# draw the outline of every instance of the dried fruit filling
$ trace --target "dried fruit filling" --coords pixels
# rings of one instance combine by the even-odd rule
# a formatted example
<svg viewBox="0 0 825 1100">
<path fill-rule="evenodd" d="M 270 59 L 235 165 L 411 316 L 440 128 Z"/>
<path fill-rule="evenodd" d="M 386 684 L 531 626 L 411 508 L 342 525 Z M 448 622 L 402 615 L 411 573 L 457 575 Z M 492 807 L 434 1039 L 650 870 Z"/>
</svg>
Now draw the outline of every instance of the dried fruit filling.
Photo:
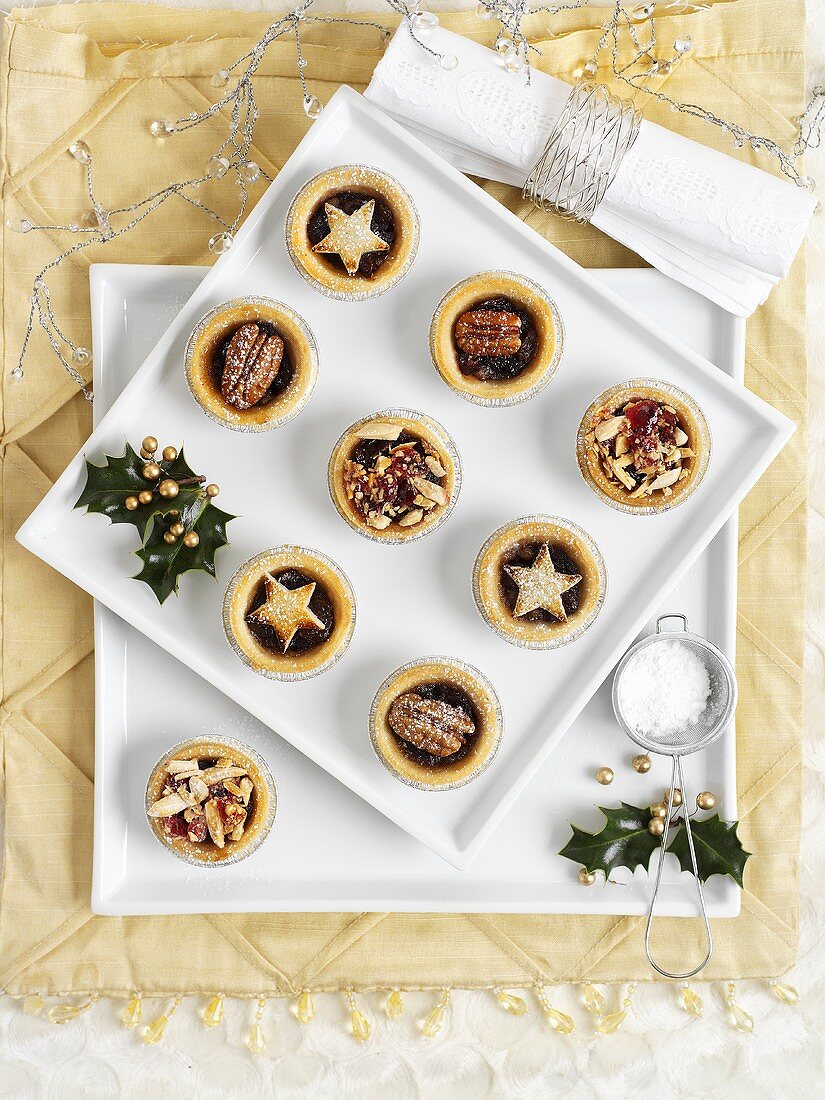
<svg viewBox="0 0 825 1100">
<path fill-rule="evenodd" d="M 472 749 L 478 737 L 478 716 L 469 695 L 455 685 L 444 683 L 420 684 L 412 691 L 396 698 L 388 711 L 387 720 L 401 752 L 410 761 L 427 768 L 437 768 L 453 764 L 463 759 Z"/>
<path fill-rule="evenodd" d="M 498 381 L 515 378 L 531 365 L 537 353 L 539 341 L 535 324 L 529 312 L 506 296 L 478 301 L 457 319 L 453 334 L 458 366 L 463 374 L 472 375 L 483 381 Z"/>
<path fill-rule="evenodd" d="M 212 360 L 213 382 L 228 404 L 241 410 L 269 404 L 285 392 L 294 377 L 294 369 L 286 345 L 277 329 L 271 322 L 261 319 L 243 323 L 233 330 L 216 349 Z M 273 345 L 280 350 L 272 354 Z"/>
<path fill-rule="evenodd" d="M 679 426 L 678 419 L 674 413 L 656 401 L 648 400 L 641 400 L 629 406 L 625 411 L 629 429 L 628 437 L 634 450 L 647 454 L 659 449 L 661 445 L 670 446 L 674 443 L 675 433 Z"/>
<path fill-rule="evenodd" d="M 323 625 L 323 629 L 313 626 L 297 628 L 287 646 L 289 653 L 301 653 L 315 649 L 329 639 L 335 626 L 335 612 L 327 591 L 321 583 L 297 569 L 291 568 L 271 575 L 286 589 L 295 590 L 314 583 L 315 587 L 308 605 L 309 609 Z M 265 623 L 250 618 L 251 614 L 266 603 L 266 579 L 262 579 L 255 592 L 246 613 L 245 620 L 252 634 L 264 648 L 282 655 L 285 649 L 273 627 Z"/>
<path fill-rule="evenodd" d="M 187 840 L 193 844 L 211 843 L 222 850 L 228 842 L 236 843 L 243 837 L 247 823 L 254 811 L 255 800 L 254 787 L 245 767 L 237 765 L 227 758 L 171 759 L 161 795 L 149 808 L 149 817 L 157 820 L 163 834 L 172 839 Z"/>
<path fill-rule="evenodd" d="M 353 448 L 344 468 L 344 485 L 353 507 L 371 528 L 386 529 L 393 521 L 406 528 L 413 528 L 433 509 L 448 504 L 447 494 L 442 484 L 447 473 L 438 456 L 428 443 L 401 429 L 394 440 L 361 438 Z"/>
<path fill-rule="evenodd" d="M 389 250 L 366 252 L 360 259 L 355 273 L 359 276 L 366 278 L 372 277 L 390 256 L 396 236 L 395 219 L 389 206 L 381 199 L 374 195 L 351 191 L 341 191 L 327 198 L 316 206 L 307 222 L 307 236 L 312 247 L 318 244 L 331 233 L 329 222 L 325 209 L 327 203 L 335 206 L 348 215 L 353 214 L 372 199 L 375 203 L 369 228 L 389 246 Z M 346 267 L 340 256 L 330 253 L 324 257 L 330 265 L 341 271 L 346 272 Z"/>
<path fill-rule="evenodd" d="M 587 439 L 594 461 L 598 462 L 607 478 L 633 498 L 643 498 L 659 492 L 664 498 L 672 495 L 674 486 L 688 476 L 690 463 L 696 457 L 689 445 L 689 438 L 674 408 L 654 398 L 644 397 L 627 402 L 619 408 L 608 406 L 601 408 L 593 419 Z"/>
<path fill-rule="evenodd" d="M 519 593 L 519 588 L 515 581 L 505 570 L 505 566 L 532 566 L 536 560 L 543 544 L 536 541 L 523 541 L 503 552 L 499 562 L 500 583 L 503 599 L 510 612 L 514 613 Z M 557 573 L 574 575 L 582 573 L 580 569 L 561 545 L 547 544 L 551 560 Z M 582 596 L 581 585 L 577 584 L 561 594 L 561 600 L 566 614 L 569 618 L 578 610 Z M 533 622 L 558 622 L 557 617 L 543 607 L 539 607 L 519 617 L 523 620 Z"/>
</svg>

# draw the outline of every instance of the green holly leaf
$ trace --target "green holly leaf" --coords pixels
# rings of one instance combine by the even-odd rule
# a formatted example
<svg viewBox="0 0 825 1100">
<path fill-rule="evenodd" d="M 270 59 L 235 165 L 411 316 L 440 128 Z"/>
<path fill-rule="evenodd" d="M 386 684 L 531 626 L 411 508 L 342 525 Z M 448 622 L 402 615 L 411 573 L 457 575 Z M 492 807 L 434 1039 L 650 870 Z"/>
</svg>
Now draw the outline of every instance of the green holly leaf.
<svg viewBox="0 0 825 1100">
<path fill-rule="evenodd" d="M 702 882 L 717 874 L 728 875 L 742 888 L 744 867 L 751 853 L 745 851 L 737 835 L 738 822 L 722 821 L 717 813 L 705 820 L 690 820 L 699 875 Z M 668 846 L 668 851 L 676 855 L 683 870 L 692 871 L 692 866 L 686 833 L 682 826 Z"/>
<path fill-rule="evenodd" d="M 651 814 L 649 808 L 640 808 L 622 802 L 618 809 L 599 807 L 606 819 L 606 824 L 599 833 L 590 833 L 571 825 L 573 835 L 559 854 L 580 864 L 588 871 L 603 871 L 607 878 L 613 870 L 622 867 L 634 868 L 640 865 L 647 868 L 652 854 L 660 846 L 660 839 L 648 831 Z"/>
<path fill-rule="evenodd" d="M 215 551 L 228 543 L 226 528 L 228 522 L 235 517 L 219 509 L 205 495 L 201 495 L 181 510 L 179 520 L 188 532 L 195 531 L 200 539 L 196 547 L 187 547 L 181 537 L 170 545 L 163 537 L 169 525 L 162 521 L 156 522 L 137 555 L 143 563 L 142 569 L 134 578 L 148 584 L 161 604 L 173 593 L 177 593 L 179 580 L 183 573 L 193 570 L 202 570 L 215 577 Z"/>
</svg>

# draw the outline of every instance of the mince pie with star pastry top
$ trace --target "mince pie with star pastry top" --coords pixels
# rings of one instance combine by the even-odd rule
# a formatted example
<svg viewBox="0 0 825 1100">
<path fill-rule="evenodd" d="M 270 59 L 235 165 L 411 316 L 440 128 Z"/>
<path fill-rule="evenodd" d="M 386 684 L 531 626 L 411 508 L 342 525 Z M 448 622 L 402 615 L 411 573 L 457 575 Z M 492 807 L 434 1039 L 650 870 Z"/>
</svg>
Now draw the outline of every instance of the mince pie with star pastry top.
<svg viewBox="0 0 825 1100">
<path fill-rule="evenodd" d="M 355 624 L 356 607 L 352 585 L 337 565 L 320 552 L 295 546 L 281 546 L 260 553 L 239 568 L 228 584 L 224 598 L 223 619 L 227 639 L 239 658 L 258 673 L 279 680 L 301 680 L 325 671 L 343 654 L 350 642 Z"/>
<path fill-rule="evenodd" d="M 408 271 L 416 255 L 419 238 L 418 214 L 410 196 L 397 180 L 383 172 L 363 165 L 344 165 L 323 172 L 304 185 L 293 200 L 286 219 L 286 243 L 290 258 L 298 271 L 314 288 L 331 297 L 346 300 L 361 300 L 376 296 L 395 286 Z"/>
<path fill-rule="evenodd" d="M 447 790 L 462 786 L 474 779 L 488 767 L 498 749 L 503 729 L 503 720 L 499 699 L 491 683 L 479 670 L 461 661 L 445 657 L 433 657 L 418 660 L 397 668 L 378 689 L 370 713 L 370 735 L 373 747 L 380 760 L 402 782 L 420 789 Z"/>
<path fill-rule="evenodd" d="M 554 301 L 539 285 L 523 276 L 505 271 L 482 272 L 464 280 L 447 292 L 433 315 L 430 331 L 430 350 L 433 363 L 443 379 L 457 394 L 474 403 L 489 406 L 508 406 L 534 397 L 551 380 L 559 363 L 564 343 L 563 323 Z"/>
<path fill-rule="evenodd" d="M 318 370 L 318 355 L 314 336 L 302 318 L 288 306 L 268 298 L 237 298 L 213 309 L 202 318 L 190 336 L 185 355 L 185 373 L 190 392 L 207 415 L 232 430 L 251 432 L 265 431 L 280 426 L 295 417 L 306 405 L 315 386 Z"/>
<path fill-rule="evenodd" d="M 530 516 L 508 523 L 493 533 L 479 552 L 474 566 L 473 589 L 478 610 L 489 626 L 505 639 L 524 648 L 551 649 L 575 640 L 593 623 L 601 608 L 606 592 L 606 572 L 603 558 L 594 541 L 585 531 L 569 521 L 549 516 Z"/>
<path fill-rule="evenodd" d="M 418 412 L 406 409 L 387 409 L 362 418 L 345 431 L 334 447 L 328 466 L 328 484 L 331 497 L 342 518 L 359 533 L 374 540 L 391 543 L 409 542 L 434 530 L 444 522 L 455 505 L 461 486 L 461 464 L 454 442 L 440 424 Z"/>
</svg>

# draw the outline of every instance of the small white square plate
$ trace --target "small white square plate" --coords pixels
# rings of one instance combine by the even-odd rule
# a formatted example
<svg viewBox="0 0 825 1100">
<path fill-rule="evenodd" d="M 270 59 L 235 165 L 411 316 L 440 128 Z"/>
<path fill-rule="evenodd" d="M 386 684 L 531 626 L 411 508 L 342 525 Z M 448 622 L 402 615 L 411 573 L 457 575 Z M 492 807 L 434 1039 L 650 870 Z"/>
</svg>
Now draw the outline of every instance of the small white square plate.
<svg viewBox="0 0 825 1100">
<path fill-rule="evenodd" d="M 17 538 L 457 867 L 467 867 L 661 598 L 683 576 L 794 431 L 790 421 L 652 323 L 350 89 L 341 89 L 246 220 L 231 251 L 219 259 L 77 456 L 19 532 Z M 218 554 L 218 584 L 202 573 L 184 576 L 180 595 L 160 607 L 147 587 L 130 579 L 136 533 L 72 509 L 84 482 L 84 460 L 122 452 L 125 437 L 136 442 L 148 432 L 165 441 L 185 442 L 189 463 L 222 485 L 221 506 L 242 516 L 229 526 L 231 546 Z M 553 293 L 566 324 L 566 348 L 557 376 L 538 398 L 508 409 L 481 409 L 452 394 L 426 360 L 429 316 L 443 292 L 461 278 L 494 265 L 523 272 Z M 282 429 L 252 436 L 231 432 L 205 417 L 188 393 L 181 368 L 185 343 L 198 317 L 223 300 L 245 294 L 267 294 L 287 301 L 308 320 L 318 339 L 322 367 L 316 392 L 303 414 Z M 318 294 L 293 269 L 283 245 L 283 226 L 288 205 L 301 184 L 326 167 L 349 162 L 376 164 L 405 182 L 421 213 L 421 245 L 410 273 L 395 291 L 366 303 L 334 302 Z M 713 436 L 713 456 L 703 483 L 689 501 L 665 515 L 627 516 L 601 503 L 578 474 L 573 440 L 583 410 L 608 384 L 639 375 L 663 378 L 687 390 L 703 408 Z M 237 566 L 263 548 L 284 542 L 320 548 L 340 564 L 355 586 L 360 610 L 353 641 L 344 658 L 322 676 L 292 684 L 273 683 L 240 664 L 224 638 L 220 614 L 223 585 Z M 386 406 L 418 407 L 446 425 L 463 456 L 464 482 L 456 510 L 441 530 L 408 546 L 386 547 L 357 536 L 328 502 L 325 465 L 342 428 L 366 412 Z M 512 517 L 543 511 L 569 517 L 591 533 L 605 556 L 609 580 L 607 599 L 594 625 L 575 643 L 553 652 L 526 652 L 498 638 L 478 617 L 470 591 L 470 574 L 477 550 L 491 531 Z M 367 734 L 367 714 L 376 688 L 393 668 L 414 657 L 438 652 L 457 655 L 487 672 L 501 696 L 507 729 L 493 765 L 476 781 L 450 793 L 421 792 L 400 784 L 374 756 Z"/>
</svg>

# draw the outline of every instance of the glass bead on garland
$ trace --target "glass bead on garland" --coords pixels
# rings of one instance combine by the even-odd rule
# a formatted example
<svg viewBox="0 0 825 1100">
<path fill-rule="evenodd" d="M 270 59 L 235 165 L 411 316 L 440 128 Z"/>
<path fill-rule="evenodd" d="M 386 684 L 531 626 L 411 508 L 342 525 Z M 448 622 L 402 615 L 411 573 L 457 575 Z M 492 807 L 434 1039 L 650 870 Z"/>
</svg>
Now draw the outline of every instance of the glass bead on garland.
<svg viewBox="0 0 825 1100">
<path fill-rule="evenodd" d="M 145 1045 L 153 1045 L 161 1041 L 165 1034 L 169 1022 L 182 1003 L 182 997 L 178 996 L 173 999 L 172 1004 L 166 1013 L 159 1016 L 149 1023 L 142 1031 L 142 1040 Z"/>
<path fill-rule="evenodd" d="M 323 109 L 323 105 L 317 96 L 307 93 L 303 99 L 303 109 L 308 118 L 313 120 L 319 117 Z"/>
<path fill-rule="evenodd" d="M 439 18 L 432 12 L 419 10 L 413 13 L 411 20 L 412 27 L 417 31 L 423 33 L 427 33 L 436 29 L 439 25 Z"/>
<path fill-rule="evenodd" d="M 210 178 L 219 180 L 223 178 L 231 168 L 231 163 L 229 159 L 221 155 L 214 155 L 209 160 L 207 164 L 207 173 Z"/>
<path fill-rule="evenodd" d="M 226 86 L 229 81 L 229 72 L 225 69 L 221 69 L 211 77 L 210 83 L 213 88 L 221 88 Z"/>
<path fill-rule="evenodd" d="M 614 1034 L 626 1020 L 636 987 L 636 983 L 629 983 L 626 993 L 621 1003 L 621 1009 L 601 1016 L 596 1023 L 596 1029 L 599 1034 L 606 1035 Z"/>
<path fill-rule="evenodd" d="M 296 1010 L 296 1017 L 299 1023 L 305 1026 L 311 1023 L 314 1019 L 316 1014 L 313 999 L 309 989 L 303 989 L 297 999 Z"/>
<path fill-rule="evenodd" d="M 386 1014 L 389 1019 L 394 1020 L 400 1018 L 404 1012 L 404 1006 L 401 992 L 397 989 L 392 989 L 389 994 L 386 1002 L 385 1009 Z"/>
<path fill-rule="evenodd" d="M 445 1015 L 450 1003 L 451 994 L 449 989 L 445 988 L 441 991 L 440 997 L 432 1009 L 418 1022 L 424 1036 L 428 1038 L 435 1038 L 440 1032 L 443 1026 Z"/>
<path fill-rule="evenodd" d="M 24 234 L 30 232 L 34 227 L 30 220 L 26 218 L 16 218 L 8 217 L 6 220 L 6 227 L 12 231 Z"/>
<path fill-rule="evenodd" d="M 535 986 L 536 995 L 548 1025 L 557 1033 L 561 1035 L 568 1035 L 573 1034 L 575 1027 L 573 1019 L 567 1014 L 555 1008 L 550 1002 L 542 983 L 536 981 Z"/>
<path fill-rule="evenodd" d="M 91 152 L 88 145 L 85 141 L 79 140 L 70 144 L 68 151 L 72 157 L 82 164 L 87 164 L 91 163 Z"/>
<path fill-rule="evenodd" d="M 159 138 L 163 137 L 173 132 L 173 128 L 170 124 L 163 120 L 154 120 L 150 122 L 149 127 L 150 134 L 154 137 Z"/>
<path fill-rule="evenodd" d="M 229 251 L 233 245 L 234 241 L 232 234 L 227 232 L 222 232 L 211 237 L 208 243 L 208 249 L 217 255 L 221 255 Z"/>
<path fill-rule="evenodd" d="M 366 1043 L 371 1038 L 372 1030 L 371 1026 L 367 1018 L 364 1014 L 357 1006 L 353 990 L 347 990 L 344 994 L 348 1006 L 350 1010 L 350 1029 L 353 1036 L 358 1043 Z"/>
<path fill-rule="evenodd" d="M 142 995 L 137 991 L 128 1002 L 122 1014 L 121 1019 L 124 1027 L 131 1030 L 140 1024 L 142 1016 Z"/>
<path fill-rule="evenodd" d="M 604 1012 L 606 1005 L 605 998 L 601 991 L 594 986 L 589 981 L 584 983 L 582 994 L 585 1006 L 590 1013 L 594 1015 L 600 1015 Z"/>
<path fill-rule="evenodd" d="M 223 994 L 218 994 L 212 998 L 206 1007 L 203 1014 L 203 1025 L 209 1029 L 219 1026 L 223 1019 L 223 1015 L 224 999 Z"/>
<path fill-rule="evenodd" d="M 504 1011 L 513 1016 L 520 1017 L 526 1014 L 527 1010 L 527 1003 L 523 998 L 502 989 L 496 989 L 495 992 L 497 1002 Z"/>
</svg>

